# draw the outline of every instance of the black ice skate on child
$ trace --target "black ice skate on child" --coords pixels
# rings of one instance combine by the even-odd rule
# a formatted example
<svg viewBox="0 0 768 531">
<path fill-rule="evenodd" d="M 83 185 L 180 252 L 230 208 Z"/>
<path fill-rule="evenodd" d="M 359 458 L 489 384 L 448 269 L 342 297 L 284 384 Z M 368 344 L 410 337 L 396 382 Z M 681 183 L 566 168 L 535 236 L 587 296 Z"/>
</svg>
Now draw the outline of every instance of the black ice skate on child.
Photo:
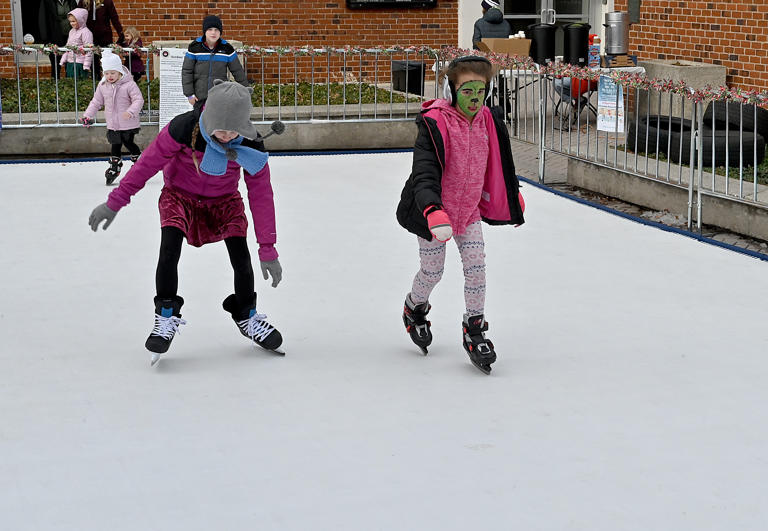
<svg viewBox="0 0 768 531">
<path fill-rule="evenodd" d="M 407 331 L 413 341 L 421 350 L 425 356 L 428 352 L 427 348 L 431 343 L 433 338 L 430 329 L 431 323 L 425 318 L 431 308 L 428 302 L 416 305 L 412 300 L 409 293 L 405 299 L 403 314 L 402 318 Z"/>
<path fill-rule="evenodd" d="M 134 163 L 139 159 L 140 153 L 138 154 L 131 154 L 130 156 L 130 160 L 133 164 Z"/>
<path fill-rule="evenodd" d="M 153 353 L 151 359 L 151 365 L 155 365 L 159 359 L 161 354 L 167 352 L 172 340 L 180 325 L 186 324 L 185 320 L 181 319 L 180 309 L 184 302 L 183 298 L 176 296 L 169 298 L 154 297 L 155 309 L 155 323 L 152 331 L 145 343 L 145 347 Z"/>
<path fill-rule="evenodd" d="M 485 338 L 484 332 L 488 330 L 488 324 L 485 320 L 483 314 L 471 316 L 465 316 L 463 323 L 463 345 L 468 354 L 471 361 L 477 368 L 486 374 L 490 374 L 491 370 L 491 364 L 496 361 L 496 355 L 492 341 Z"/>
<path fill-rule="evenodd" d="M 105 171 L 106 185 L 108 186 L 112 185 L 119 175 L 120 174 L 123 163 L 120 157 L 110 157 L 109 161 L 110 165 L 106 172 Z"/>
<path fill-rule="evenodd" d="M 223 306 L 224 310 L 230 313 L 238 328 L 243 335 L 251 340 L 259 346 L 276 354 L 285 355 L 285 352 L 279 348 L 283 340 L 280 332 L 266 321 L 266 315 L 257 313 L 256 308 L 256 293 L 254 293 L 252 302 L 244 307 L 238 307 L 236 297 L 234 294 L 229 295 L 223 302 Z"/>
</svg>

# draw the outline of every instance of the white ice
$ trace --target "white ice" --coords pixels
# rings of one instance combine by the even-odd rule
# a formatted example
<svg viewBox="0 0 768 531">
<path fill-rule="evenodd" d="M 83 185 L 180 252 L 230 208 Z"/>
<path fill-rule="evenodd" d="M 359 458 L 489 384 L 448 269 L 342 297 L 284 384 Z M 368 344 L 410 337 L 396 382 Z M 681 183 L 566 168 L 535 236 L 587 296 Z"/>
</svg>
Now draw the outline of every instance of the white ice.
<svg viewBox="0 0 768 531">
<path fill-rule="evenodd" d="M 412 156 L 405 154 L 272 157 L 283 283 L 275 290 L 257 275 L 258 307 L 284 333 L 286 358 L 249 347 L 220 303 L 232 290 L 232 275 L 224 244 L 182 249 L 179 293 L 187 300 L 181 312 L 188 323 L 154 369 L 143 345 L 153 323 L 154 274 L 159 240 L 157 202 L 162 180 L 157 175 L 106 231 L 92 232 L 86 222 L 92 208 L 105 200 L 104 162 L 0 165 L 0 376 L 0 530 L 608 530 L 765 530 L 768 526 L 765 492 L 768 473 L 768 348 L 766 264 L 751 258 L 637 224 L 526 186 L 527 223 L 521 228 L 485 226 L 488 280 L 487 316 L 499 359 L 489 377 L 472 368 L 461 346 L 462 280 L 458 253 L 451 243 L 445 276 L 431 298 L 434 342 L 426 358 L 410 343 L 401 323 L 402 303 L 418 264 L 416 240 L 395 223 L 394 211 Z"/>
</svg>

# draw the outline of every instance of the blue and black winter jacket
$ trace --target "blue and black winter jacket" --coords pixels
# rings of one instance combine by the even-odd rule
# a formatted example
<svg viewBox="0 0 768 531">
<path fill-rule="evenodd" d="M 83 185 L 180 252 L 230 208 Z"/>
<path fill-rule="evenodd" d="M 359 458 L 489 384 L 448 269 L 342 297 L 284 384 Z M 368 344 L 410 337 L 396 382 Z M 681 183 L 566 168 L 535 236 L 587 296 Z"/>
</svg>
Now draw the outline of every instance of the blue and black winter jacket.
<svg viewBox="0 0 768 531">
<path fill-rule="evenodd" d="M 199 37 L 189 45 L 182 66 L 182 86 L 183 92 L 186 97 L 196 96 L 200 101 L 206 99 L 208 91 L 213 85 L 215 79 L 227 80 L 227 70 L 231 72 L 236 82 L 248 87 L 248 84 L 244 70 L 233 47 L 226 40 L 220 39 L 212 49 L 208 48 L 203 37 Z"/>
</svg>

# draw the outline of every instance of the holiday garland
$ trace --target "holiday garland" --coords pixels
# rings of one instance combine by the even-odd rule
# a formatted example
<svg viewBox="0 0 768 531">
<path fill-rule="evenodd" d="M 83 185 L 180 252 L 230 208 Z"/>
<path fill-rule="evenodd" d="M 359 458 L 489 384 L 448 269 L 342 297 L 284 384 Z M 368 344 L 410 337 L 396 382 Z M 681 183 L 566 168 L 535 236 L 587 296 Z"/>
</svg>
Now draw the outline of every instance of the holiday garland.
<svg viewBox="0 0 768 531">
<path fill-rule="evenodd" d="M 428 46 L 406 46 L 364 47 L 347 45 L 342 47 L 286 46 L 255 46 L 245 45 L 236 51 L 247 56 L 281 56 L 380 55 L 407 54 L 428 55 L 446 62 L 461 56 L 474 55 L 486 57 L 499 68 L 528 70 L 556 78 L 573 78 L 594 81 L 605 75 L 622 87 L 683 95 L 694 103 L 709 101 L 727 101 L 750 104 L 768 108 L 768 93 L 757 90 L 723 86 L 694 89 L 682 81 L 649 78 L 643 74 L 614 70 L 607 73 L 602 70 L 576 66 L 565 63 L 551 63 L 547 65 L 538 65 L 529 57 L 454 48 L 435 49 Z M 44 44 L 15 44 L 0 47 L 0 55 L 42 53 L 63 53 L 69 50 L 82 55 L 90 53 L 102 54 L 105 49 L 122 56 L 140 52 L 159 54 L 160 48 L 154 45 L 140 47 L 112 45 L 103 47 L 93 45 L 63 46 Z"/>
</svg>

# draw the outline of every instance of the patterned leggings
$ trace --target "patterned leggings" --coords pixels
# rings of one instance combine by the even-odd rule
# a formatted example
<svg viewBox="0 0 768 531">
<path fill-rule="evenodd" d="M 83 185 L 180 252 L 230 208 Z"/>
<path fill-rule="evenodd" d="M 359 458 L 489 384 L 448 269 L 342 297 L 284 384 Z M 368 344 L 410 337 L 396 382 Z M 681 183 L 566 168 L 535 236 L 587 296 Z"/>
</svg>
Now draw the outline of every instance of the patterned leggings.
<svg viewBox="0 0 768 531">
<path fill-rule="evenodd" d="M 469 225 L 465 233 L 461 235 L 454 235 L 462 261 L 465 280 L 464 287 L 464 293 L 467 315 L 476 315 L 484 313 L 486 283 L 484 242 L 482 233 L 481 222 L 477 221 Z M 440 242 L 435 239 L 429 241 L 418 237 L 421 267 L 414 279 L 411 294 L 412 301 L 416 304 L 427 302 L 430 294 L 441 279 L 443 274 L 446 252 L 446 242 Z"/>
</svg>

